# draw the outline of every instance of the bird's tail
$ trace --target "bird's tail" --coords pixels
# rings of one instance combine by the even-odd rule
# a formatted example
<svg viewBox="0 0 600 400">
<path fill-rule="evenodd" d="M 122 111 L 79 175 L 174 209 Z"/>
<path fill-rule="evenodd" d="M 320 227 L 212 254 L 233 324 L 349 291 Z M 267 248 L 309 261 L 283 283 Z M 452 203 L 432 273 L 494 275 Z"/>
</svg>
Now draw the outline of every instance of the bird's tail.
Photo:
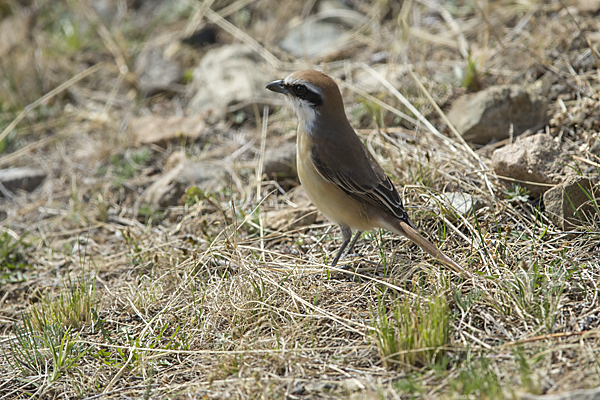
<svg viewBox="0 0 600 400">
<path fill-rule="evenodd" d="M 441 251 L 433 244 L 417 232 L 418 231 L 404 221 L 399 220 L 395 225 L 393 230 L 398 234 L 405 236 L 424 250 L 436 259 L 450 267 L 456 272 L 462 274 L 466 271 L 456 262 Z"/>
</svg>

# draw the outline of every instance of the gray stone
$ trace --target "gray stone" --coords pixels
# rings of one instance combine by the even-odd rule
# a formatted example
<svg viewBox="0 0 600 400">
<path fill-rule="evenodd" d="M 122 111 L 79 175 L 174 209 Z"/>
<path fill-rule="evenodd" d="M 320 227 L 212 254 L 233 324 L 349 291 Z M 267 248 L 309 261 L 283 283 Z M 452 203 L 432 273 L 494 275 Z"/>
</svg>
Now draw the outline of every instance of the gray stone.
<svg viewBox="0 0 600 400">
<path fill-rule="evenodd" d="M 15 192 L 21 190 L 28 192 L 31 192 L 37 188 L 46 177 L 47 173 L 41 169 L 26 167 L 11 167 L 11 168 L 0 170 L 0 183 L 2 187 L 0 191 L 0 197 L 9 196 Z"/>
<path fill-rule="evenodd" d="M 175 142 L 179 143 L 183 140 L 194 141 L 200 138 L 206 131 L 206 124 L 202 116 L 197 116 L 182 117 L 176 116 L 164 117 L 151 115 L 132 118 L 129 124 L 130 131 L 134 138 L 136 145 L 155 144 L 163 146 L 170 142 Z"/>
<path fill-rule="evenodd" d="M 560 173 L 563 167 L 560 163 L 561 148 L 550 135 L 542 134 L 537 134 L 496 150 L 492 156 L 493 169 L 497 175 L 515 179 L 523 187 L 527 188 L 533 198 L 537 198 L 552 186 L 560 181 Z"/>
<path fill-rule="evenodd" d="M 268 211 L 265 214 L 265 221 L 266 225 L 269 229 L 286 231 L 291 229 L 295 229 L 315 223 L 317 215 L 317 211 L 314 209 L 302 208 L 304 209 L 293 209 L 291 210 L 287 209 Z"/>
<path fill-rule="evenodd" d="M 287 35 L 279 44 L 281 48 L 297 57 L 302 57 L 311 58 L 319 55 L 323 55 L 330 51 L 334 50 L 339 41 L 346 32 L 339 24 L 329 22 L 309 20 L 291 29 Z"/>
<path fill-rule="evenodd" d="M 600 0 L 578 0 L 576 3 L 577 10 L 580 12 L 585 13 L 590 13 L 595 14 L 599 12 L 600 10 Z"/>
<path fill-rule="evenodd" d="M 462 215 L 467 215 L 480 209 L 485 206 L 485 202 L 479 197 L 471 195 L 466 193 L 460 192 L 446 192 L 441 194 L 441 199 L 444 203 L 449 205 L 457 212 Z"/>
<path fill-rule="evenodd" d="M 600 192 L 597 185 L 592 182 L 589 178 L 575 175 L 570 175 L 562 182 L 546 192 L 543 197 L 546 212 L 555 225 L 564 230 L 569 230 L 584 225 L 583 221 L 589 218 L 597 212 L 589 196 L 595 199 L 596 204 L 600 203 Z"/>
<path fill-rule="evenodd" d="M 217 165 L 205 163 L 199 163 L 183 158 L 179 163 L 170 170 L 163 173 L 144 193 L 143 200 L 155 209 L 177 205 L 189 186 L 196 186 L 205 192 L 217 191 L 223 188 L 229 182 L 227 170 Z"/>
<path fill-rule="evenodd" d="M 211 122 L 215 122 L 223 118 L 231 106 L 236 106 L 250 114 L 254 113 L 253 104 L 258 104 L 259 111 L 262 111 L 263 105 L 276 103 L 280 100 L 271 92 L 265 89 L 265 85 L 275 78 L 262 67 L 262 62 L 254 51 L 244 44 L 232 44 L 208 51 L 204 56 L 193 74 L 193 87 L 198 90 L 188 105 L 188 112 L 202 114 Z"/>
<path fill-rule="evenodd" d="M 480 144 L 486 144 L 493 140 L 502 140 L 509 137 L 509 131 L 512 123 L 514 136 L 518 135 L 530 128 L 535 128 L 543 125 L 547 120 L 547 114 L 548 104 L 545 98 L 518 86 L 494 86 L 473 94 L 467 94 L 457 99 L 453 104 L 447 116 L 450 121 L 458 130 L 467 141 Z"/>
<path fill-rule="evenodd" d="M 161 48 L 155 47 L 149 47 L 143 49 L 137 59 L 135 65 L 135 72 L 138 78 L 138 86 L 145 96 L 150 96 L 163 91 L 176 91 L 175 85 L 182 80 L 183 74 L 182 70 L 178 64 L 172 60 L 165 57 L 164 52 Z"/>
<path fill-rule="evenodd" d="M 318 215 L 316 208 L 312 206 L 310 200 L 303 187 L 298 186 L 288 192 L 289 200 L 298 207 L 292 209 L 288 208 L 277 210 L 270 210 L 265 213 L 265 223 L 268 228 L 274 230 L 280 230 L 284 231 L 314 224 Z"/>
<path fill-rule="evenodd" d="M 276 148 L 267 150 L 267 154 L 265 156 L 263 172 L 267 177 L 268 179 L 272 179 L 279 181 L 287 179 L 298 180 L 296 165 L 296 143 L 292 142 L 287 142 L 280 145 Z"/>
</svg>

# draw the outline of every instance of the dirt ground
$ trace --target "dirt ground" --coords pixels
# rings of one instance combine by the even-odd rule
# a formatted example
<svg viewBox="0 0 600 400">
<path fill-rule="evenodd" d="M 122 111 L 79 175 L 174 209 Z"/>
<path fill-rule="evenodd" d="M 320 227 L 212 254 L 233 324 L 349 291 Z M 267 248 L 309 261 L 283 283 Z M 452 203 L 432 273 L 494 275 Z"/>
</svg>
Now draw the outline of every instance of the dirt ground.
<svg viewBox="0 0 600 400">
<path fill-rule="evenodd" d="M 516 138 L 480 145 L 466 144 L 457 139 L 433 103 L 445 114 L 459 96 L 495 85 L 514 84 L 533 90 L 549 100 L 548 122 L 538 130 L 554 137 L 571 155 L 565 163 L 597 185 L 600 168 L 600 1 L 461 1 L 407 0 L 403 1 L 151 0 L 0 0 L 0 169 L 28 167 L 44 179 L 31 190 L 0 190 L 0 398 L 177 398 L 287 398 L 291 399 L 366 398 L 525 398 L 600 387 L 600 221 L 597 214 L 565 232 L 551 222 L 540 199 L 530 196 L 519 186 L 495 176 L 490 155 Z M 469 272 L 458 276 L 405 239 L 384 231 L 365 233 L 356 247 L 361 256 L 344 259 L 337 268 L 327 267 L 341 242 L 340 232 L 315 211 L 294 176 L 274 178 L 261 173 L 270 154 L 278 155 L 295 140 L 296 118 L 283 102 L 269 101 L 270 115 L 261 115 L 262 105 L 228 107 L 222 115 L 201 114 L 199 138 L 179 137 L 142 143 L 132 127 L 139 118 L 195 117 L 188 107 L 198 89 L 194 84 L 194 70 L 208 52 L 238 42 L 254 49 L 256 68 L 280 79 L 298 69 L 317 68 L 329 72 L 340 85 L 350 122 L 394 182 L 419 230 Z M 281 49 L 282 40 L 304 20 L 318 18 L 343 27 L 344 34 L 333 49 L 306 58 Z M 160 48 L 181 71 L 181 77 L 167 88 L 148 90 L 140 78 L 139 57 L 149 47 Z M 170 185 L 155 203 L 147 199 L 152 187 L 175 166 L 219 177 L 208 185 Z M 390 67 L 385 77 L 440 133 L 432 132 L 385 86 L 365 94 L 365 77 L 384 63 Z M 482 206 L 464 215 L 440 200 L 441 193 L 465 192 Z M 360 16 L 358 25 L 343 22 L 348 15 Z M 325 6 L 335 8 L 324 18 Z"/>
</svg>

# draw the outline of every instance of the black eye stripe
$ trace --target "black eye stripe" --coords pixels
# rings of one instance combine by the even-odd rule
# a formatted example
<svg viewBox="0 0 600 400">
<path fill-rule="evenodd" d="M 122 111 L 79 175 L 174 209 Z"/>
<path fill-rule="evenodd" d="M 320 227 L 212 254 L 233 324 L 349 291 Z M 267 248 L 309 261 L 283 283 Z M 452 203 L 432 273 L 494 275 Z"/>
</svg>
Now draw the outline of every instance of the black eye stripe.
<svg viewBox="0 0 600 400">
<path fill-rule="evenodd" d="M 304 100 L 308 102 L 313 106 L 320 106 L 322 103 L 322 97 L 317 93 L 308 88 L 307 86 L 299 84 L 300 85 L 288 85 L 289 90 L 294 96 Z"/>
<path fill-rule="evenodd" d="M 320 95 L 312 91 L 308 90 L 307 91 L 301 98 L 309 102 L 315 106 L 320 106 L 322 103 L 322 99 Z"/>
</svg>

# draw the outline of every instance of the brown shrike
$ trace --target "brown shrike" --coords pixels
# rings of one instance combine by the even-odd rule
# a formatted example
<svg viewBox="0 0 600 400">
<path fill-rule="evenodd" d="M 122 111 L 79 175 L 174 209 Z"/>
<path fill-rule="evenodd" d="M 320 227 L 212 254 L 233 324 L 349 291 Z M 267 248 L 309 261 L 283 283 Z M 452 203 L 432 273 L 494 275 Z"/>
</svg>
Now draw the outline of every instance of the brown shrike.
<svg viewBox="0 0 600 400">
<path fill-rule="evenodd" d="M 336 265 L 345 248 L 349 245 L 350 252 L 363 231 L 382 228 L 406 237 L 437 259 L 460 273 L 464 269 L 418 233 L 404 208 L 398 192 L 380 165 L 365 147 L 351 126 L 345 114 L 343 102 L 339 88 L 332 78 L 316 70 L 306 70 L 293 73 L 284 79 L 269 83 L 265 88 L 286 95 L 299 119 L 297 134 L 297 168 L 300 181 L 311 200 L 326 217 L 341 228 L 343 242 L 331 265 Z M 352 230 L 358 231 L 352 241 Z"/>
</svg>

